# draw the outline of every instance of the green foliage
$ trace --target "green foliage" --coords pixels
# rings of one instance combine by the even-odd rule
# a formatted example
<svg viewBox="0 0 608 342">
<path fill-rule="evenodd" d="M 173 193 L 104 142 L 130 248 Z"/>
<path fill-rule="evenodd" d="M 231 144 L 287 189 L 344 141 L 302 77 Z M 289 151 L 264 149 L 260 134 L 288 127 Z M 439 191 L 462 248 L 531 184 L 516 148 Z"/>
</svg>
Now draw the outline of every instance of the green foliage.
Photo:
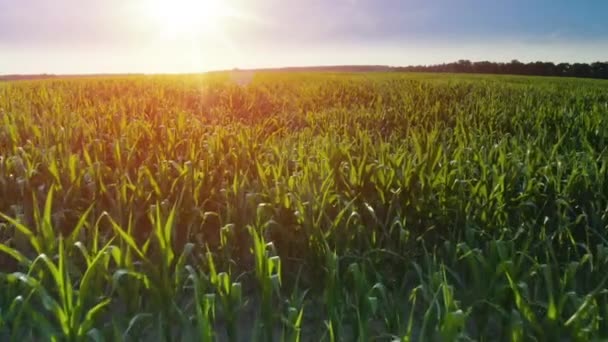
<svg viewBox="0 0 608 342">
<path fill-rule="evenodd" d="M 260 73 L 248 86 L 236 86 L 228 73 L 199 76 L 158 76 L 14 82 L 0 84 L 0 340 L 112 341 L 151 340 L 367 341 L 536 340 L 599 340 L 608 338 L 608 133 L 608 83 L 602 81 L 513 77 L 398 74 Z"/>
</svg>

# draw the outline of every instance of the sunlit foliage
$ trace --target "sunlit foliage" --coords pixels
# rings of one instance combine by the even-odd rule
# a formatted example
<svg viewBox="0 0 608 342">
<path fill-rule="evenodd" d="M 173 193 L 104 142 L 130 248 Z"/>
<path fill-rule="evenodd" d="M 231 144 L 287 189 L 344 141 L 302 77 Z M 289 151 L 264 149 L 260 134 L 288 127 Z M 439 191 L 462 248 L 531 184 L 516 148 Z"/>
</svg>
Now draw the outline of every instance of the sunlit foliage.
<svg viewBox="0 0 608 342">
<path fill-rule="evenodd" d="M 128 77 L 0 83 L 0 336 L 0 340 L 122 341 L 229 340 L 341 341 L 564 340 L 585 341 L 608 337 L 608 112 L 608 82 L 584 80 L 441 75 L 265 73 L 256 75 L 250 84 L 236 85 L 233 75 Z"/>
</svg>

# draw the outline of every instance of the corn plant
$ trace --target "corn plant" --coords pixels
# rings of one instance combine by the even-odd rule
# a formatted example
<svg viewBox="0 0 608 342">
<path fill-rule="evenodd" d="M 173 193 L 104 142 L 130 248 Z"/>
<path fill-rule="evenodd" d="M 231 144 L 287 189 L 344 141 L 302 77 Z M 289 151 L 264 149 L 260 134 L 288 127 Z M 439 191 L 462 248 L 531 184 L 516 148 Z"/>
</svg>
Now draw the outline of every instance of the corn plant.
<svg viewBox="0 0 608 342">
<path fill-rule="evenodd" d="M 120 76 L 1 83 L 0 89 L 0 340 L 275 340 L 303 341 L 386 340 L 419 341 L 451 340 L 600 340 L 608 338 L 608 293 L 605 289 L 608 269 L 608 84 L 599 80 L 533 78 L 516 76 L 426 75 L 399 73 L 350 74 L 259 72 L 248 86 L 234 84 L 233 74 Z"/>
</svg>

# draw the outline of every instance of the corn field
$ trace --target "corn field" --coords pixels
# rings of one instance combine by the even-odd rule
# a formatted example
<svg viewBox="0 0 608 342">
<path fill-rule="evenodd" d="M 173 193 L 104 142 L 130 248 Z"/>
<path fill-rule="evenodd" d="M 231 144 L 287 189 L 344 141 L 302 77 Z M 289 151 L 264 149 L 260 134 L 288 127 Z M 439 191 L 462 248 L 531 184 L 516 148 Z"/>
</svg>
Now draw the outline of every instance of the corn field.
<svg viewBox="0 0 608 342">
<path fill-rule="evenodd" d="M 587 341 L 608 338 L 608 87 L 607 81 L 519 77 L 398 74 L 258 73 L 249 84 L 237 84 L 229 73 L 203 75 L 110 77 L 0 83 L 0 341 L 544 341 Z"/>
</svg>

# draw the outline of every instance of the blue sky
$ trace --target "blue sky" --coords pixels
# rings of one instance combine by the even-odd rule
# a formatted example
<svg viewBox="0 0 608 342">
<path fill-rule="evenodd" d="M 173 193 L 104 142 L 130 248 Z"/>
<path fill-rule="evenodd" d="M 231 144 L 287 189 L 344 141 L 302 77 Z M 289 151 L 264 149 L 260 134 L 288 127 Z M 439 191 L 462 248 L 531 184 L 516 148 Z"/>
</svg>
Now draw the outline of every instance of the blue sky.
<svg viewBox="0 0 608 342">
<path fill-rule="evenodd" d="M 164 34 L 173 23 L 147 20 L 144 12 L 155 0 L 0 0 L 0 73 L 183 72 L 238 67 L 257 67 L 299 65 L 366 64 L 385 64 L 396 65 L 441 63 L 461 59 L 507 61 L 516 58 L 525 61 L 543 60 L 589 62 L 608 59 L 608 0 L 528 0 L 495 1 L 469 0 L 282 0 L 199 0 L 209 2 L 218 1 L 232 10 L 231 15 L 216 20 L 216 27 L 201 34 L 180 34 L 172 36 Z"/>
</svg>

